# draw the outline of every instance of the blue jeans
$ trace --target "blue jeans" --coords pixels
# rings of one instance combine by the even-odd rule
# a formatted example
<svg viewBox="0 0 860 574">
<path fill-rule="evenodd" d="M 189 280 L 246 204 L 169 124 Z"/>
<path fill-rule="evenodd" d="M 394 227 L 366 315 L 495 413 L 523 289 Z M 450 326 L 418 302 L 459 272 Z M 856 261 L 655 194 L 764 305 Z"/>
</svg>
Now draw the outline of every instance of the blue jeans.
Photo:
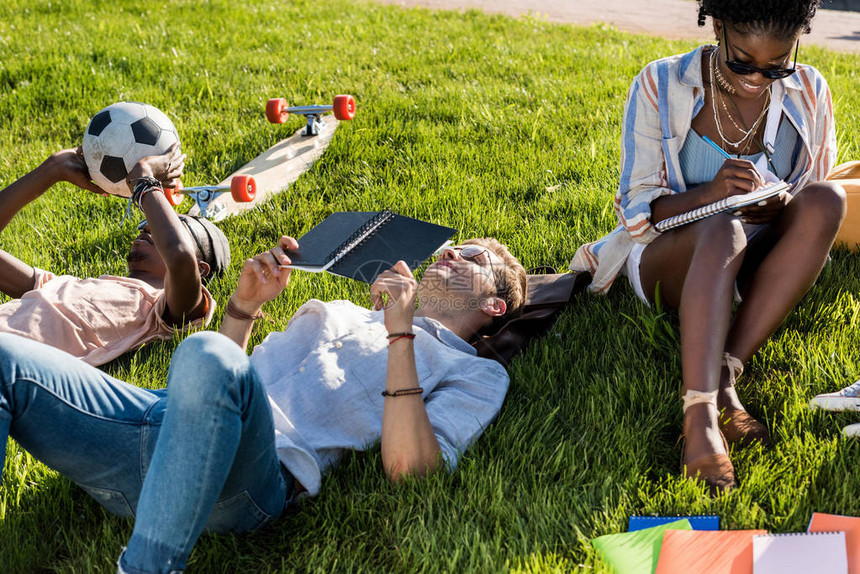
<svg viewBox="0 0 860 574">
<path fill-rule="evenodd" d="M 78 484 L 110 512 L 122 516 L 136 516 L 134 530 L 119 565 L 127 572 L 170 572 L 183 569 L 192 548 L 202 531 L 239 532 L 254 529 L 278 517 L 293 489 L 293 478 L 281 467 L 276 454 L 272 416 L 265 392 L 245 353 L 232 341 L 218 333 L 204 332 L 189 336 L 177 349 L 170 366 L 167 390 L 146 390 L 119 381 L 61 351 L 14 335 L 0 334 L 0 473 L 3 465 L 8 435 L 41 461 Z"/>
</svg>

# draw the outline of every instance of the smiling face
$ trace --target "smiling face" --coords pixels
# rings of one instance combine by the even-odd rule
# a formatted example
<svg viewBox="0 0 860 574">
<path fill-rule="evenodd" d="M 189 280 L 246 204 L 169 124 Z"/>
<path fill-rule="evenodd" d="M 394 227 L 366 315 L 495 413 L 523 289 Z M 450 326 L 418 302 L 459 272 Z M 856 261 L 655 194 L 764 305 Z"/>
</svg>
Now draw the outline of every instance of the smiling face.
<svg viewBox="0 0 860 574">
<path fill-rule="evenodd" d="M 799 32 L 787 36 L 766 31 L 746 31 L 741 27 L 735 27 L 730 24 L 726 26 L 722 21 L 714 19 L 714 30 L 717 38 L 722 40 L 717 60 L 721 72 L 736 91 L 739 98 L 754 99 L 760 97 L 775 80 L 767 77 L 760 72 L 764 70 L 778 75 L 778 70 L 787 70 L 793 68 L 792 60 L 798 44 Z M 757 69 L 748 74 L 739 74 L 731 68 L 742 68 L 750 66 Z M 747 66 L 733 66 L 726 61 L 742 64 Z"/>
<path fill-rule="evenodd" d="M 427 268 L 419 285 L 418 296 L 421 305 L 435 307 L 447 313 L 461 313 L 485 309 L 496 297 L 496 273 L 500 273 L 505 264 L 497 255 L 487 248 L 477 245 L 463 245 L 445 248 L 434 263 Z"/>
</svg>

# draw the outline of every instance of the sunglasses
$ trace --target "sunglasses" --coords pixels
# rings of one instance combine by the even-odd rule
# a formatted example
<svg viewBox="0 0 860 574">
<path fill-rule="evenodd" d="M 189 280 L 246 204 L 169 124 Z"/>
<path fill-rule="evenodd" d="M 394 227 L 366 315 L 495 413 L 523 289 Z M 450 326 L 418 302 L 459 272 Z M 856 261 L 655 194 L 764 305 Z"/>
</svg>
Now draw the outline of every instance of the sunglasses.
<svg viewBox="0 0 860 574">
<path fill-rule="evenodd" d="M 749 75 L 757 72 L 767 79 L 774 80 L 786 78 L 796 72 L 796 64 L 799 45 L 799 38 L 797 41 L 794 56 L 793 68 L 770 68 L 764 69 L 748 64 L 729 59 L 729 45 L 727 35 L 726 26 L 723 26 L 723 34 L 726 51 L 726 58 L 725 63 L 729 70 L 738 75 Z"/>
<path fill-rule="evenodd" d="M 461 258 L 475 263 L 482 267 L 491 267 L 493 263 L 488 249 L 479 245 L 471 244 L 463 246 L 456 246 L 449 248 L 457 252 Z"/>
<path fill-rule="evenodd" d="M 502 271 L 504 264 L 498 257 L 494 258 L 493 254 L 488 248 L 475 244 L 468 244 L 461 246 L 445 246 L 437 251 L 436 255 L 441 256 L 445 251 L 449 249 L 457 252 L 460 258 L 474 263 L 480 267 L 489 271 L 493 279 L 497 295 L 507 293 L 507 279 Z"/>
</svg>

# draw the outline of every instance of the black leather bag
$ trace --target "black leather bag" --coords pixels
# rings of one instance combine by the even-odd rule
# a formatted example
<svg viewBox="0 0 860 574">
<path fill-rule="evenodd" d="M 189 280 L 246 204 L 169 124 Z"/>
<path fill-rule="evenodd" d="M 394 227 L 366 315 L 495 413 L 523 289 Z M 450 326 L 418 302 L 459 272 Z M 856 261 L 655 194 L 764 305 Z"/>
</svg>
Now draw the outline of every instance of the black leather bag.
<svg viewBox="0 0 860 574">
<path fill-rule="evenodd" d="M 591 276 L 584 272 L 556 273 L 553 267 L 543 267 L 530 270 L 527 279 L 527 291 L 526 302 L 521 315 L 506 322 L 495 333 L 479 335 L 472 344 L 476 349 L 479 356 L 496 360 L 505 366 L 532 340 L 546 335 L 552 327 L 560 314 L 575 294 L 585 289 L 591 280 Z"/>
</svg>

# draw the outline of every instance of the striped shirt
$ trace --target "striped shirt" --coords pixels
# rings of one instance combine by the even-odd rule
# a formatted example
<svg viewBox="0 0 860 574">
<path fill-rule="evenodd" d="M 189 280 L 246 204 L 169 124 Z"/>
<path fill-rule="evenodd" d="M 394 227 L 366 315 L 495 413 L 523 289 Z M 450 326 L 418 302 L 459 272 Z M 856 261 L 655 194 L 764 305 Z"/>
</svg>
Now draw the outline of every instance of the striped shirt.
<svg viewBox="0 0 860 574">
<path fill-rule="evenodd" d="M 686 54 L 677 55 L 652 62 L 636 77 L 629 91 L 623 117 L 620 184 L 614 200 L 614 207 L 620 223 L 612 232 L 597 241 L 579 247 L 569 269 L 590 272 L 593 278 L 591 292 L 605 293 L 621 271 L 635 243 L 648 244 L 660 234 L 651 223 L 651 203 L 661 196 L 684 192 L 687 188 L 681 171 L 679 155 L 691 127 L 692 120 L 704 106 L 705 89 L 702 77 L 702 55 L 707 45 Z M 836 142 L 830 91 L 822 75 L 814 67 L 798 64 L 796 74 L 772 83 L 771 100 L 764 135 L 764 144 L 772 153 L 779 123 L 783 115 L 791 122 L 804 144 L 797 163 L 785 181 L 794 184 L 793 194 L 809 183 L 824 180 L 836 161 Z"/>
</svg>

